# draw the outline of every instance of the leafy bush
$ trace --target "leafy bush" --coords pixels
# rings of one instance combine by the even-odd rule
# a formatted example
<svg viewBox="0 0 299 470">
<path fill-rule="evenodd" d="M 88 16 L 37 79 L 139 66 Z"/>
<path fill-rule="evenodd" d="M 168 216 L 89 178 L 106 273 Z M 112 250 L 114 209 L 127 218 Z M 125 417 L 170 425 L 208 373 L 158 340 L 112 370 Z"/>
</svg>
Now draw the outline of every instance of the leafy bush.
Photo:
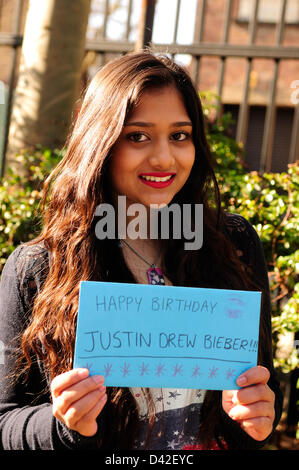
<svg viewBox="0 0 299 470">
<path fill-rule="evenodd" d="M 45 178 L 56 165 L 62 156 L 62 152 L 58 150 L 52 150 L 47 149 L 38 148 L 25 151 L 17 157 L 27 171 L 27 177 L 23 177 L 19 176 L 9 169 L 0 186 L 0 274 L 8 257 L 21 242 L 25 242 L 34 238 L 40 231 L 42 225 L 42 221 L 40 213 L 40 205 L 42 185 Z"/>
</svg>

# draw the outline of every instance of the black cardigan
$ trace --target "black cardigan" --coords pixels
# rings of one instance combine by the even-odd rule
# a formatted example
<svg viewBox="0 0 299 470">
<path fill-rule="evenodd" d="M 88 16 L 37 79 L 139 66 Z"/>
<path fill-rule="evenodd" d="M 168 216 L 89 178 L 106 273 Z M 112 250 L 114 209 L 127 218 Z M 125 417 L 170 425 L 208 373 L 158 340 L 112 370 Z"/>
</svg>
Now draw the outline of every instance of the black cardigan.
<svg viewBox="0 0 299 470">
<path fill-rule="evenodd" d="M 34 296 L 41 288 L 47 274 L 49 263 L 49 254 L 41 243 L 33 246 L 21 245 L 11 254 L 4 267 L 0 284 L 0 449 L 22 450 L 31 449 L 55 450 L 66 449 L 98 449 L 99 435 L 105 431 L 105 423 L 109 422 L 109 416 L 106 417 L 105 408 L 98 418 L 99 424 L 98 434 L 92 437 L 85 437 L 70 429 L 53 416 L 48 378 L 40 361 L 35 362 L 30 373 L 30 377 L 26 384 L 11 380 L 15 369 L 14 351 L 19 341 L 17 337 L 23 330 L 30 317 Z M 228 215 L 226 225 L 227 232 L 236 247 L 238 255 L 247 263 L 251 265 L 253 272 L 262 276 L 267 290 L 268 299 L 261 314 L 265 317 L 266 335 L 271 339 L 271 315 L 268 277 L 262 245 L 254 229 L 243 217 L 233 214 Z M 256 441 L 250 437 L 222 410 L 221 414 L 222 424 L 240 449 L 254 449 L 261 448 L 269 438 L 262 442 Z M 282 410 L 282 397 L 273 367 L 272 352 L 269 350 L 261 363 L 270 370 L 271 376 L 268 384 L 275 393 L 275 416 L 274 429 L 280 418 Z"/>
</svg>

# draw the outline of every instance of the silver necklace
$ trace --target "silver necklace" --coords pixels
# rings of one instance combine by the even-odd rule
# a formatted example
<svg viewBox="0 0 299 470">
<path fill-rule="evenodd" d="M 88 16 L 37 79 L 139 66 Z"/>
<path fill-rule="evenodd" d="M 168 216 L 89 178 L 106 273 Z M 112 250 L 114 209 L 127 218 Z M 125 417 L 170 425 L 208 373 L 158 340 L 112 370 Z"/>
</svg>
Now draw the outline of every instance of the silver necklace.
<svg viewBox="0 0 299 470">
<path fill-rule="evenodd" d="M 124 240 L 120 240 L 120 243 L 119 241 L 121 248 L 123 243 L 136 255 L 141 259 L 148 265 L 151 267 L 146 271 L 149 283 L 149 284 L 154 285 L 165 285 L 165 282 L 162 270 L 156 266 L 156 261 L 155 263 L 151 263 L 147 260 L 135 249 L 131 246 L 130 247 L 129 243 Z"/>
</svg>

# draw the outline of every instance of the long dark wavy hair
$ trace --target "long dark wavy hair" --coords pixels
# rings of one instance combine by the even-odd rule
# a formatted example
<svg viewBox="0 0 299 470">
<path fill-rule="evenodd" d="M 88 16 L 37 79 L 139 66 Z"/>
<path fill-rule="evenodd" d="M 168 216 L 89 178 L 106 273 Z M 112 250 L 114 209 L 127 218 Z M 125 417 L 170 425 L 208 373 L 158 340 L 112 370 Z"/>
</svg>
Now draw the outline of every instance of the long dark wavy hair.
<svg viewBox="0 0 299 470">
<path fill-rule="evenodd" d="M 258 285 L 248 275 L 237 255 L 234 247 L 223 232 L 224 216 L 222 212 L 218 186 L 213 169 L 213 162 L 206 138 L 204 117 L 198 93 L 185 69 L 167 57 L 146 51 L 139 53 L 130 53 L 107 64 L 94 77 L 87 90 L 81 109 L 67 143 L 65 156 L 44 183 L 43 209 L 44 223 L 41 235 L 29 244 L 43 242 L 50 255 L 49 271 L 42 289 L 35 299 L 31 320 L 22 336 L 22 353 L 29 370 L 34 355 L 43 361 L 50 379 L 72 368 L 80 280 L 124 282 L 136 282 L 123 259 L 117 240 L 98 240 L 95 235 L 95 209 L 100 203 L 111 202 L 109 177 L 109 157 L 127 118 L 138 103 L 143 92 L 149 89 L 170 86 L 175 86 L 183 98 L 187 112 L 193 124 L 193 140 L 196 152 L 195 161 L 188 180 L 172 202 L 178 203 L 203 204 L 204 214 L 203 247 L 196 251 L 184 251 L 185 240 L 172 239 L 164 242 L 163 261 L 165 273 L 173 285 L 180 286 L 260 290 Z M 103 412 L 109 420 L 104 432 L 101 445 L 105 448 L 131 449 L 138 423 L 138 415 L 134 397 L 127 388 L 108 388 L 108 400 Z M 221 392 L 206 392 L 199 434 L 201 442 L 208 444 L 211 440 L 223 438 L 230 445 L 230 438 L 221 427 Z M 144 393 L 152 407 L 149 390 L 145 389 Z"/>
</svg>

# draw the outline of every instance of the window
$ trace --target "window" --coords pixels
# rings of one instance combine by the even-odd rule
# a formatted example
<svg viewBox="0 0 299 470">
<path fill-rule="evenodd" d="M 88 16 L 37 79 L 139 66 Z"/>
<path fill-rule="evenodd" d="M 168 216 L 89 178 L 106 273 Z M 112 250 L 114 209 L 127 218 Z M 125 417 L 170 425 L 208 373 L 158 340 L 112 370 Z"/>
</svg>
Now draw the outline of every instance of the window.
<svg viewBox="0 0 299 470">
<path fill-rule="evenodd" d="M 276 107 L 276 118 L 273 142 L 271 165 L 270 172 L 282 172 L 286 171 L 289 157 L 291 137 L 294 117 L 294 109 L 283 107 Z M 245 163 L 250 171 L 259 171 L 260 161 L 266 112 L 266 106 L 249 105 L 247 136 L 245 146 Z M 234 122 L 230 127 L 230 135 L 235 139 L 239 109 L 239 105 L 231 104 L 224 104 L 224 112 L 230 112 Z"/>
<path fill-rule="evenodd" d="M 257 18 L 259 23 L 278 23 L 280 19 L 280 15 L 282 0 L 260 0 L 258 8 L 258 14 Z M 237 21 L 242 22 L 249 22 L 251 18 L 254 6 L 253 0 L 239 0 L 238 13 L 237 17 Z M 298 0 L 288 0 L 287 3 L 285 17 L 285 22 L 288 24 L 299 24 L 299 4 Z"/>
</svg>

